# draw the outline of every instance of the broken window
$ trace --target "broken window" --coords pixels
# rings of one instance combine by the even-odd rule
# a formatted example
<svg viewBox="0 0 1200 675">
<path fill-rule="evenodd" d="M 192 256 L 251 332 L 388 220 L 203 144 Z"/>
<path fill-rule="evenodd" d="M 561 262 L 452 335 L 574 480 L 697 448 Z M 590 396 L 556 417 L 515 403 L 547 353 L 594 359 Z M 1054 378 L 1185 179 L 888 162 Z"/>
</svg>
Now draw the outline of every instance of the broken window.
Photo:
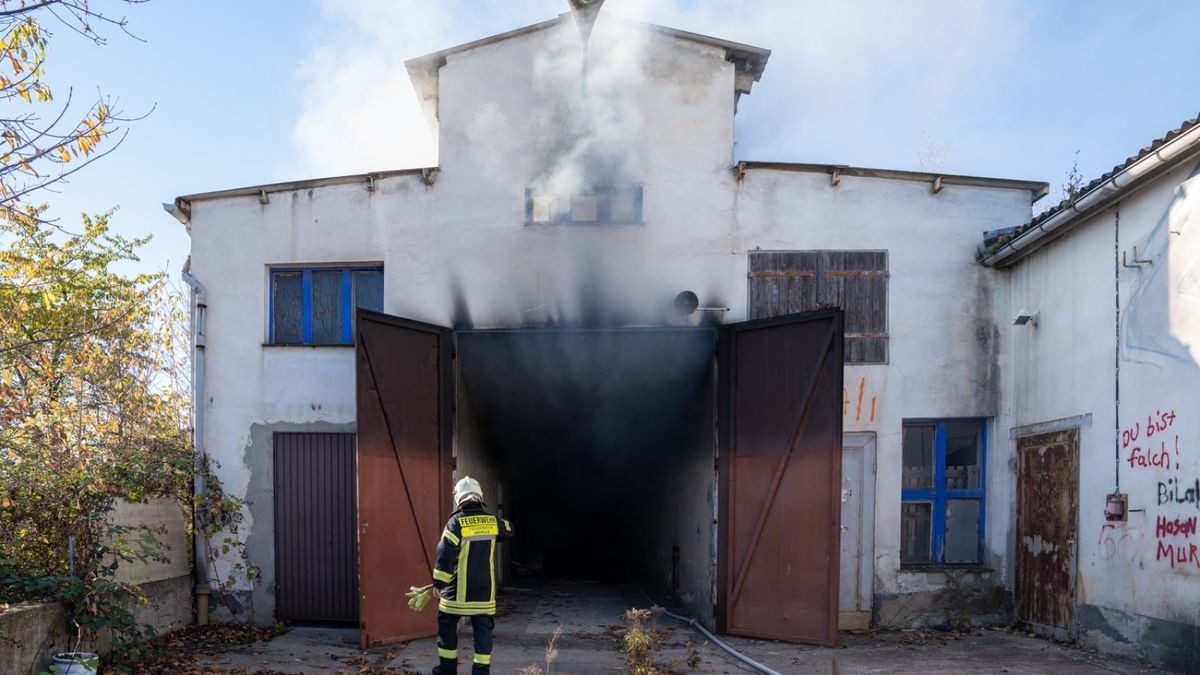
<svg viewBox="0 0 1200 675">
<path fill-rule="evenodd" d="M 888 292 L 888 264 L 886 251 L 753 251 L 749 255 L 750 319 L 779 316 L 826 307 L 840 307 L 845 313 L 845 363 L 886 363 L 888 358 L 887 308 Z"/>
<path fill-rule="evenodd" d="M 974 420 L 905 420 L 902 439 L 901 565 L 939 564 L 978 564 L 982 562 L 985 506 L 984 493 L 984 462 L 986 450 L 986 421 Z"/>
<path fill-rule="evenodd" d="M 583 224 L 642 224 L 642 187 L 601 187 L 584 193 L 569 195 L 556 195 L 539 193 L 531 189 L 526 189 L 526 223 L 530 225 Z"/>
<path fill-rule="evenodd" d="M 270 274 L 269 343 L 283 345 L 291 344 L 330 345 L 352 344 L 355 309 L 359 307 L 375 311 L 383 311 L 383 272 L 381 267 L 321 267 L 301 269 L 271 269 Z"/>
</svg>

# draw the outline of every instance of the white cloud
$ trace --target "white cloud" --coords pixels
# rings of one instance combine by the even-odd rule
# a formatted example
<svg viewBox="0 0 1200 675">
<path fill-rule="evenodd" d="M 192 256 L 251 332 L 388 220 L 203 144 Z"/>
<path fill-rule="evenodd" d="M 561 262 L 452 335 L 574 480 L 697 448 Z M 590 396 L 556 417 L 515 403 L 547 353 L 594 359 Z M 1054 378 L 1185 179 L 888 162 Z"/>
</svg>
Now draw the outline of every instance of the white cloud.
<svg viewBox="0 0 1200 675">
<path fill-rule="evenodd" d="M 299 105 L 292 138 L 306 175 L 330 175 L 376 170 L 430 166 L 437 154 L 404 65 L 404 60 L 477 38 L 516 27 L 527 21 L 549 18 L 553 14 L 537 13 L 533 5 L 515 9 L 508 3 L 491 3 L 488 11 L 479 11 L 473 3 L 435 2 L 408 0 L 322 0 L 320 33 L 314 33 L 310 53 L 297 72 L 299 87 Z"/>
<path fill-rule="evenodd" d="M 609 0 L 602 11 L 774 49 L 765 77 L 739 116 L 740 150 L 757 155 L 782 146 L 795 156 L 754 158 L 769 159 L 812 159 L 794 148 L 819 142 L 814 127 L 839 119 L 845 125 L 905 118 L 914 129 L 933 127 L 935 137 L 946 137 L 935 125 L 962 92 L 979 86 L 979 78 L 1020 47 L 1026 27 L 1014 4 L 962 2 L 794 2 L 786 0 Z M 292 138 L 308 176 L 431 165 L 437 154 L 402 62 L 406 59 L 545 19 L 568 9 L 565 1 L 442 0 L 322 0 L 322 28 L 298 74 L 301 96 Z M 854 155 L 854 139 L 843 137 L 827 141 L 841 145 Z M 909 142 L 908 164 L 916 164 L 916 131 Z"/>
</svg>

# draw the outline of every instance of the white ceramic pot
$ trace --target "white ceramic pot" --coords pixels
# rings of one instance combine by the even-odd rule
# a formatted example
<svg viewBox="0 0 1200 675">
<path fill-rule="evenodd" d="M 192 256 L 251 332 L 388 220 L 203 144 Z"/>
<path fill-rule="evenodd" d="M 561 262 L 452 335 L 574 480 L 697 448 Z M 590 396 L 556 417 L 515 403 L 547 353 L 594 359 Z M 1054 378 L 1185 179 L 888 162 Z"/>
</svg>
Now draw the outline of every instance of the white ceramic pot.
<svg viewBox="0 0 1200 675">
<path fill-rule="evenodd" d="M 95 675 L 98 671 L 99 656 L 95 653 L 85 652 L 61 652 L 53 656 L 50 672 L 56 675 Z"/>
</svg>

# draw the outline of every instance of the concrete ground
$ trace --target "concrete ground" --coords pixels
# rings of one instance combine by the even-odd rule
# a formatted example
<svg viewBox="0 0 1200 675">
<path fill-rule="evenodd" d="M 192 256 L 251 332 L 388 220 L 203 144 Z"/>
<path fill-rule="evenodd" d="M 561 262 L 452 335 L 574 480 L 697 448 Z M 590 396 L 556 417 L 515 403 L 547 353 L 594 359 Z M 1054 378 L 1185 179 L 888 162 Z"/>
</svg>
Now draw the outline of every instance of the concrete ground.
<svg viewBox="0 0 1200 675">
<path fill-rule="evenodd" d="M 1002 630 L 983 630 L 959 634 L 912 631 L 842 634 L 838 648 L 812 647 L 733 637 L 724 640 L 739 651 L 781 673 L 1008 673 L 1029 675 L 1045 673 L 1162 673 L 1147 666 Z M 625 672 L 625 657 L 618 649 L 616 633 L 623 627 L 621 617 L 627 609 L 651 604 L 635 586 L 560 582 L 517 582 L 505 589 L 498 600 L 502 609 L 496 620 L 493 672 L 507 674 L 535 665 L 545 666 L 547 644 L 557 628 L 562 628 L 551 672 L 557 675 Z M 206 665 L 227 671 L 309 673 L 427 672 L 436 662 L 436 648 L 432 638 L 364 652 L 357 647 L 357 629 L 300 627 L 269 642 L 235 649 L 208 658 Z M 690 672 L 684 662 L 692 651 L 699 658 L 694 672 L 732 674 L 752 672 L 679 623 L 665 616 L 656 622 L 664 640 L 656 651 L 660 665 L 674 662 L 676 672 Z M 469 673 L 470 652 L 469 626 L 460 635 L 460 672 Z"/>
</svg>

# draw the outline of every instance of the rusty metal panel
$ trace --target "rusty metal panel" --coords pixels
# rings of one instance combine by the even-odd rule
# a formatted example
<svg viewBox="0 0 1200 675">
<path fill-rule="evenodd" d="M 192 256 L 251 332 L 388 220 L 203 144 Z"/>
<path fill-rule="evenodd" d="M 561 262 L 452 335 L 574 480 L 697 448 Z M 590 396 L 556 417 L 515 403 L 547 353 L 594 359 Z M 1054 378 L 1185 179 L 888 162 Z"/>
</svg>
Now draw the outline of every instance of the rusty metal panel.
<svg viewBox="0 0 1200 675">
<path fill-rule="evenodd" d="M 276 617 L 289 620 L 356 621 L 359 617 L 355 490 L 355 435 L 351 433 L 275 433 L 274 438 L 274 475 L 276 566 Z"/>
<path fill-rule="evenodd" d="M 718 628 L 732 634 L 826 645 L 836 643 L 838 610 L 841 468 L 842 311 L 833 308 L 769 320 L 729 325 L 722 330 L 720 349 L 720 490 Z"/>
<path fill-rule="evenodd" d="M 434 553 L 449 506 L 450 442 L 452 407 L 450 369 L 451 334 L 450 330 L 360 309 L 357 320 L 358 512 L 360 611 L 361 641 L 364 647 L 434 635 L 436 612 L 415 613 L 408 609 L 404 595 L 409 587 L 430 582 Z"/>
<path fill-rule="evenodd" d="M 749 253 L 750 319 L 774 317 L 827 307 L 839 307 L 845 311 L 845 363 L 886 363 L 888 359 L 888 255 L 886 251 L 869 250 L 821 251 L 758 251 Z"/>
<path fill-rule="evenodd" d="M 1018 439 L 1019 471 L 1018 475 L 1016 605 L 1018 619 L 1032 628 L 1055 637 L 1070 638 L 1074 632 L 1075 592 L 1075 563 L 1077 531 L 1078 478 L 1078 427 Z"/>
</svg>

